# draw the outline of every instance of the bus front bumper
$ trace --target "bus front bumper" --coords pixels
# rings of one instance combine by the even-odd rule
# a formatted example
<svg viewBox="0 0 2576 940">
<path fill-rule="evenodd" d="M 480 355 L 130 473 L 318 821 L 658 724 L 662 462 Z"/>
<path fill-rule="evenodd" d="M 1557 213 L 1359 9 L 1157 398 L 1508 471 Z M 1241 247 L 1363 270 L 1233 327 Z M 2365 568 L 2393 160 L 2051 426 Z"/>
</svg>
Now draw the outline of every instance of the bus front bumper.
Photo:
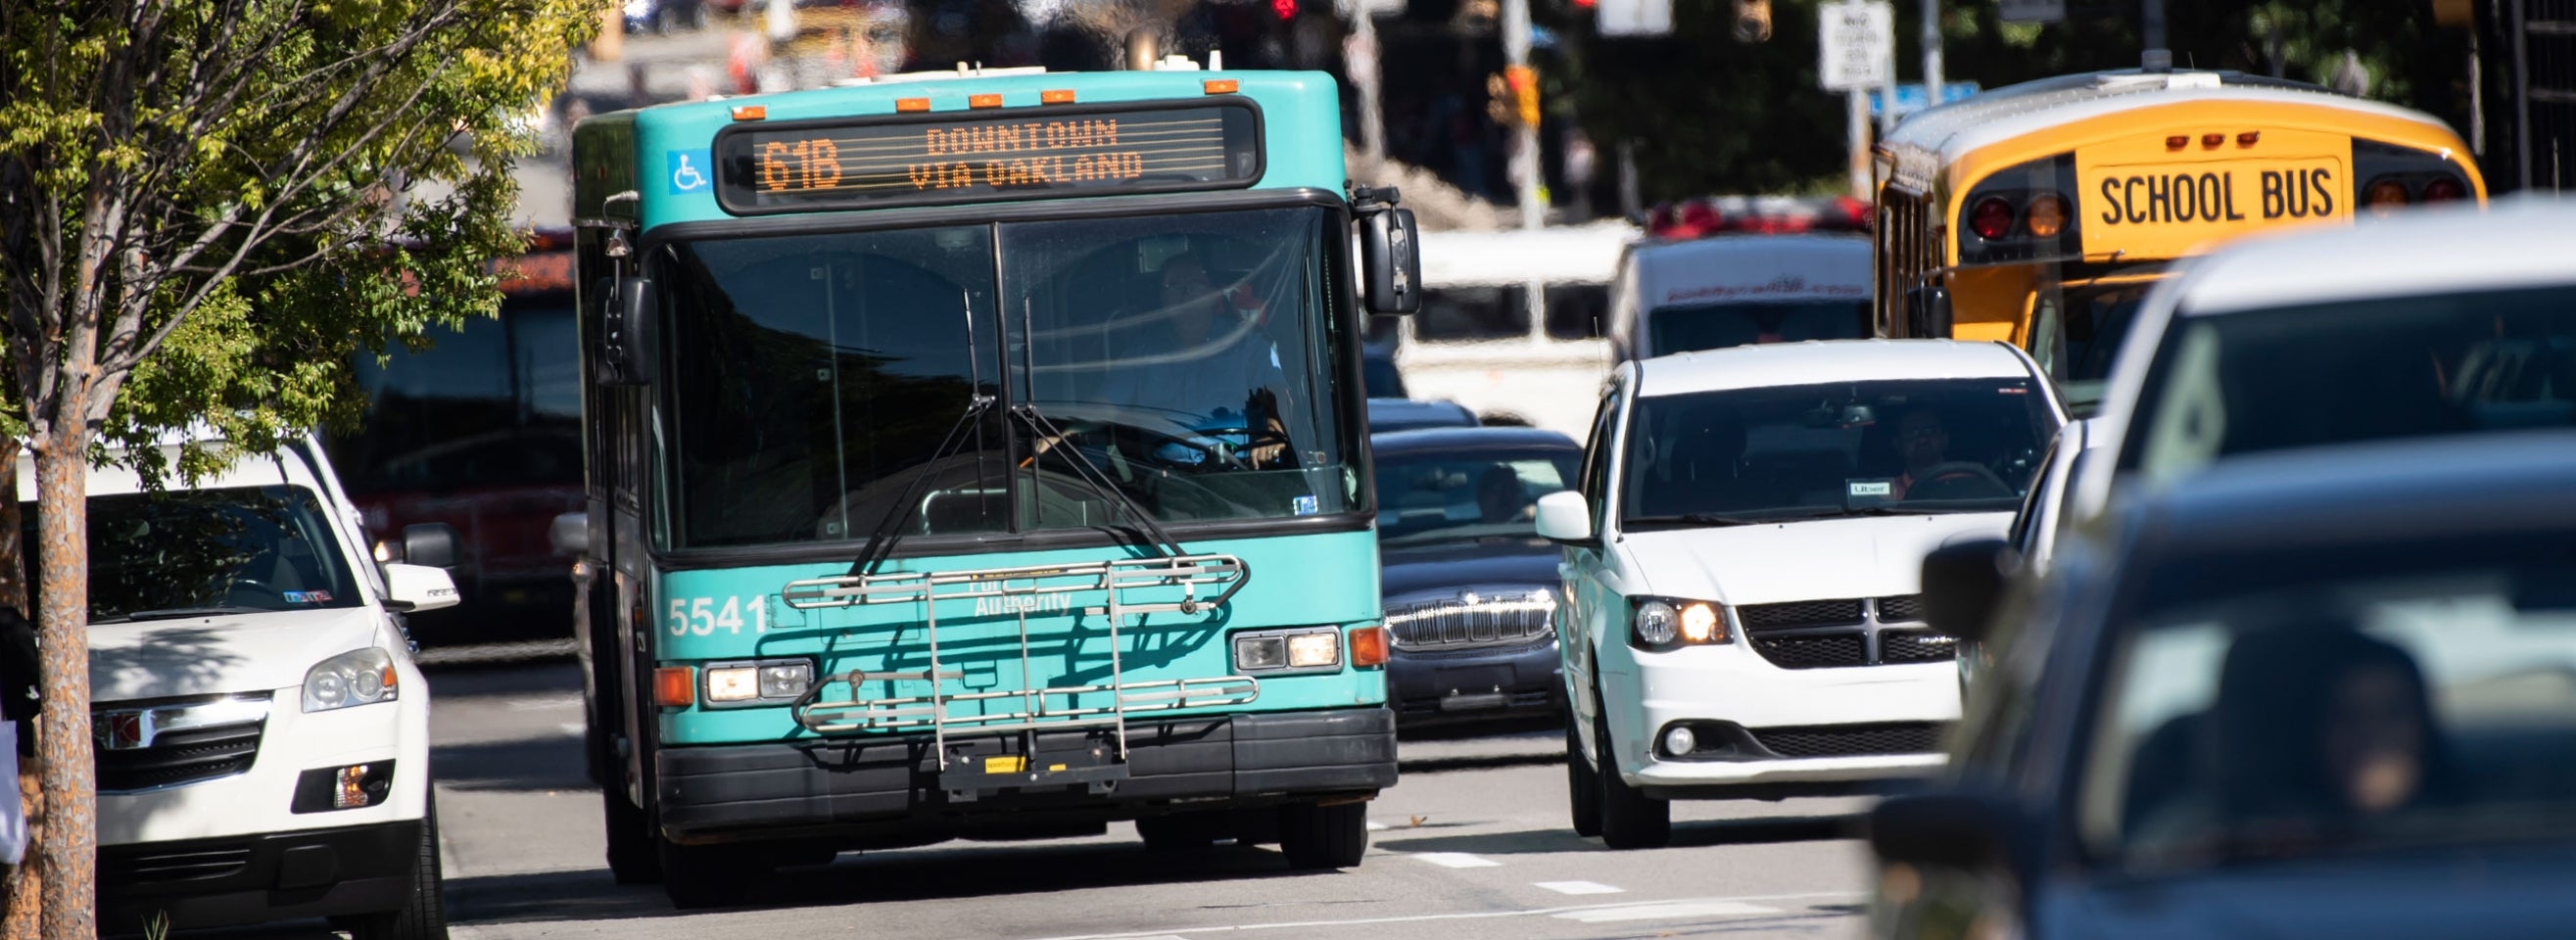
<svg viewBox="0 0 2576 940">
<path fill-rule="evenodd" d="M 855 836 L 969 827 L 988 817 L 1076 822 L 1137 818 L 1185 809 L 1240 808 L 1322 800 L 1369 798 L 1396 780 L 1395 719 L 1387 707 L 1130 721 L 1125 762 L 1115 761 L 1115 736 L 1103 729 L 947 736 L 945 768 L 929 735 L 874 735 L 769 743 L 669 747 L 656 752 L 658 815 L 664 837 L 682 843 L 816 836 L 832 831 Z"/>
</svg>

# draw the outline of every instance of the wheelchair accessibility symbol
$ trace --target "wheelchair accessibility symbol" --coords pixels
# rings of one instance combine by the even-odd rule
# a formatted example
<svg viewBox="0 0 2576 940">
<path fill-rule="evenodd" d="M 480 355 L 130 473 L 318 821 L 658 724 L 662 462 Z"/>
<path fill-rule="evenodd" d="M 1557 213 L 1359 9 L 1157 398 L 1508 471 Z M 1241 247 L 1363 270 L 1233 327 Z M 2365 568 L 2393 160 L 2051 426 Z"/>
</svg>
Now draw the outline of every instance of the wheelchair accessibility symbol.
<svg viewBox="0 0 2576 940">
<path fill-rule="evenodd" d="M 709 188 L 712 179 L 707 175 L 711 167 L 711 150 L 706 150 L 668 151 L 669 189 L 670 194 L 683 194 L 703 191 Z"/>
</svg>

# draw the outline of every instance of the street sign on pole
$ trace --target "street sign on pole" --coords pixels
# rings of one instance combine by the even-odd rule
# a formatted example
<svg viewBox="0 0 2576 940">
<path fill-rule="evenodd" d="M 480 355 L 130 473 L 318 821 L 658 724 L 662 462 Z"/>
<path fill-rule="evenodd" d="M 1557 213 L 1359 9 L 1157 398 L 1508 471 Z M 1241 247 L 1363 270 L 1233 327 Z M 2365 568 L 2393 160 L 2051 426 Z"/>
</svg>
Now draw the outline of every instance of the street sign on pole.
<svg viewBox="0 0 2576 940">
<path fill-rule="evenodd" d="M 2000 0 L 1999 19 L 2004 22 L 2027 22 L 2044 23 L 2061 22 L 2066 19 L 2066 0 Z"/>
<path fill-rule="evenodd" d="M 1926 109 L 1928 96 L 1926 87 L 1919 83 L 1908 83 L 1895 86 L 1894 91 L 1896 114 L 1901 118 Z M 1942 91 L 1942 104 L 1949 104 L 1972 96 L 1981 89 L 1977 82 L 1944 84 Z M 1880 115 L 1884 110 L 1883 99 L 1872 96 L 1870 103 L 1873 117 Z"/>
<path fill-rule="evenodd" d="M 1832 91 L 1875 88 L 1893 81 L 1894 37 L 1893 5 L 1885 0 L 1858 0 L 1820 7 L 1820 52 L 1819 75 L 1823 88 Z"/>
<path fill-rule="evenodd" d="M 1595 23 L 1599 34 L 1605 36 L 1663 36 L 1672 33 L 1672 0 L 1598 0 Z"/>
</svg>

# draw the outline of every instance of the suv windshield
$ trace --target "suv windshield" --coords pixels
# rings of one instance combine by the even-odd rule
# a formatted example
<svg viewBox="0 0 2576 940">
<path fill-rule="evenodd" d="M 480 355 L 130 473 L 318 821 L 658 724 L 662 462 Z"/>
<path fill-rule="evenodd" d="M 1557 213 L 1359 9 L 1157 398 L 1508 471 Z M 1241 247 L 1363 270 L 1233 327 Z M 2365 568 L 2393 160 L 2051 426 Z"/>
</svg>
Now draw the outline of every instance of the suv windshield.
<svg viewBox="0 0 2576 940">
<path fill-rule="evenodd" d="M 677 512 L 671 542 L 679 548 L 863 540 L 900 506 L 906 535 L 939 535 L 1128 524 L 1116 502 L 1081 482 L 1087 463 L 1160 523 L 1272 518 L 1350 511 L 1360 496 L 1338 399 L 1360 396 L 1358 382 L 1335 383 L 1330 367 L 1343 343 L 1327 261 L 1334 219 L 1324 208 L 1304 208 L 733 239 L 672 245 L 659 273 L 670 305 L 670 473 Z M 916 480 L 927 480 L 921 496 L 904 501 Z"/>
<path fill-rule="evenodd" d="M 2027 377 L 1853 382 L 1718 391 L 1643 397 L 1637 401 L 1625 447 L 1620 514 L 1626 527 L 1719 524 L 1741 520 L 1891 513 L 2013 510 L 2024 495 L 2056 422 L 2044 395 Z"/>
<path fill-rule="evenodd" d="M 1569 488 L 1581 454 L 1570 449 L 1559 451 L 1458 451 L 1417 454 L 1378 460 L 1375 466 L 1380 499 L 1378 526 L 1382 545 L 1397 545 L 1490 537 L 1535 537 L 1534 504 L 1539 497 Z"/>
<path fill-rule="evenodd" d="M 2173 870 L 2330 853 L 2576 837 L 2576 643 L 2576 593 L 2569 589 L 2576 549 L 2561 530 L 2288 550 L 2210 552 L 2150 569 L 2107 663 L 2082 786 L 2076 788 L 2081 836 L 2093 857 L 2122 868 Z"/>
<path fill-rule="evenodd" d="M 1865 299 L 1782 302 L 1735 302 L 1721 304 L 1655 308 L 1650 314 L 1650 349 L 1658 355 L 1756 344 L 1867 337 L 1871 328 L 1870 302 Z"/>
<path fill-rule="evenodd" d="M 275 485 L 91 496 L 88 501 L 90 622 L 94 623 L 229 613 L 359 607 L 363 602 L 322 507 L 309 490 Z M 24 537 L 31 554 L 41 545 L 33 534 L 35 506 L 21 504 L 28 530 Z"/>
<path fill-rule="evenodd" d="M 2576 424 L 2576 285 L 2333 303 L 2178 318 L 2155 354 L 2122 445 L 2118 469 L 2169 480 L 2227 455 L 2379 439 Z"/>
</svg>

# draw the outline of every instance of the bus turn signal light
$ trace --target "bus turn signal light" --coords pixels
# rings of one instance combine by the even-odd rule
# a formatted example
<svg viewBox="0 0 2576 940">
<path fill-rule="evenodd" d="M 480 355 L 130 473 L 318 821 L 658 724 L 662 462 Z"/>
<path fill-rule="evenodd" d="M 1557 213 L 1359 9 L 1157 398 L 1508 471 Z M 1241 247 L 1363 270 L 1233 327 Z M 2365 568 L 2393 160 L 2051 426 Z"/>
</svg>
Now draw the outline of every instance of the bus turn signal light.
<svg viewBox="0 0 2576 940">
<path fill-rule="evenodd" d="M 685 708 L 692 706 L 695 701 L 695 684 L 694 668 L 685 666 L 657 668 L 654 673 L 654 685 L 656 701 L 660 707 Z"/>
<path fill-rule="evenodd" d="M 1971 212 L 1969 221 L 1971 229 L 1982 238 L 1992 240 L 2004 238 L 2011 233 L 2015 216 L 2011 206 L 1999 197 L 1988 197 L 1975 205 Z"/>
<path fill-rule="evenodd" d="M 1351 664 L 1355 667 L 1367 667 L 1382 666 L 1388 661 L 1390 641 L 1388 628 L 1382 626 L 1367 626 L 1353 629 L 1350 633 Z"/>
<path fill-rule="evenodd" d="M 2371 184 L 2366 191 L 2365 204 L 2376 212 L 2384 212 L 2392 208 L 2405 205 L 2410 199 L 2406 186 L 2401 182 L 2394 180 L 2380 180 Z"/>
<path fill-rule="evenodd" d="M 2049 194 L 2035 197 L 2029 204 L 2026 214 L 2026 227 L 2031 235 L 2040 238 L 2054 238 L 2063 231 L 2068 215 L 2064 200 L 2057 195 Z"/>
</svg>

